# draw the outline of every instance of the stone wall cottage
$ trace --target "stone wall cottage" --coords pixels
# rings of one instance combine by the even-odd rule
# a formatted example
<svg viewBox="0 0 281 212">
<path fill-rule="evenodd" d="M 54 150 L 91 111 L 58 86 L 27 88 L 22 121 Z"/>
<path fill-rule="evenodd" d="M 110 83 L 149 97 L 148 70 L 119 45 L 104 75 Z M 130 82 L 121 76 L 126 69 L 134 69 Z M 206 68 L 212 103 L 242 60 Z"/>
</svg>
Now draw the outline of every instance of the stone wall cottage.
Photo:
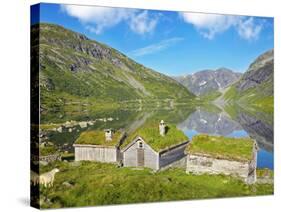
<svg viewBox="0 0 281 212">
<path fill-rule="evenodd" d="M 73 145 L 75 150 L 75 160 L 78 161 L 84 160 L 111 163 L 117 162 L 121 159 L 120 146 L 126 136 L 125 132 L 116 131 L 115 133 L 113 129 L 107 129 L 103 131 L 101 130 L 87 131 L 83 132 L 78 138 Z"/>
<path fill-rule="evenodd" d="M 192 138 L 192 140 L 186 149 L 187 158 L 186 163 L 186 173 L 201 174 L 205 173 L 210 174 L 221 174 L 232 175 L 240 177 L 245 180 L 245 182 L 250 184 L 256 182 L 256 175 L 257 153 L 257 146 L 256 142 L 251 139 L 247 138 L 228 138 L 220 136 L 198 135 Z"/>
<path fill-rule="evenodd" d="M 179 130 L 173 125 L 169 126 L 164 125 L 162 120 L 159 125 L 152 123 L 144 125 L 131 135 L 129 137 L 126 142 L 121 145 L 122 158 L 122 162 L 125 167 L 146 167 L 150 168 L 154 170 L 158 170 L 171 164 L 185 157 L 184 151 L 188 142 L 188 138 L 184 134 L 183 132 Z M 164 132 L 162 126 L 166 126 Z"/>
</svg>

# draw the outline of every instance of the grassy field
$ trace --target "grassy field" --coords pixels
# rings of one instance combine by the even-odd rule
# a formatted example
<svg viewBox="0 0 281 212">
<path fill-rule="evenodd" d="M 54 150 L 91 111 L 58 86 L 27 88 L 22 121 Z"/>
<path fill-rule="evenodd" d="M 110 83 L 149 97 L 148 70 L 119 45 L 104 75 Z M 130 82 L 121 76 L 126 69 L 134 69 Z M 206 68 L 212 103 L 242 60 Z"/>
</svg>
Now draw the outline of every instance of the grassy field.
<svg viewBox="0 0 281 212">
<path fill-rule="evenodd" d="M 45 147 L 41 147 L 39 148 L 39 152 L 40 156 L 45 156 L 57 153 L 57 148 L 54 146 L 47 146 Z"/>
<path fill-rule="evenodd" d="M 233 177 L 220 175 L 197 175 L 186 174 L 184 170 L 178 169 L 172 169 L 160 172 L 154 172 L 149 169 L 137 170 L 133 168 L 118 168 L 113 164 L 105 164 L 93 162 L 58 162 L 41 168 L 41 173 L 56 167 L 61 171 L 56 175 L 53 187 L 48 189 L 40 187 L 41 208 L 52 208 L 90 206 L 99 205 L 122 204 L 146 202 L 167 201 L 213 198 L 262 195 L 268 195 L 273 194 L 273 184 L 265 184 L 247 185 L 238 179 Z"/>
<path fill-rule="evenodd" d="M 199 135 L 197 135 L 193 137 L 191 144 L 187 146 L 187 152 L 191 154 L 200 154 L 209 155 L 213 157 L 223 159 L 243 161 L 247 161 L 252 159 L 253 144 L 253 140 L 252 140 L 248 138 L 229 138 L 221 136 Z"/>
</svg>

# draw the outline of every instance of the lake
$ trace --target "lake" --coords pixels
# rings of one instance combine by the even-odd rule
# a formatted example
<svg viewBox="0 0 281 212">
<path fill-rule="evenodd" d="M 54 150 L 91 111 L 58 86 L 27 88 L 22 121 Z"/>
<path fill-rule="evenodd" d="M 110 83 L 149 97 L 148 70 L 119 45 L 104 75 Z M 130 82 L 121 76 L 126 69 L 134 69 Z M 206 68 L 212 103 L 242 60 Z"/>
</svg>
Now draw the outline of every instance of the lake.
<svg viewBox="0 0 281 212">
<path fill-rule="evenodd" d="M 75 141 L 82 131 L 94 129 L 103 129 L 107 128 L 122 129 L 129 133 L 132 132 L 143 125 L 150 120 L 163 120 L 168 123 L 176 124 L 178 128 L 184 132 L 190 139 L 197 134 L 202 134 L 219 135 L 229 137 L 249 137 L 257 141 L 259 149 L 258 154 L 257 167 L 273 169 L 274 168 L 273 155 L 273 123 L 271 116 L 265 115 L 260 113 L 250 113 L 243 111 L 237 112 L 233 118 L 226 112 L 210 107 L 186 107 L 168 108 L 154 108 L 134 110 L 112 110 L 102 111 L 99 113 L 84 113 L 82 117 L 79 114 L 79 117 L 71 116 L 71 120 L 82 121 L 94 121 L 93 125 L 81 128 L 80 126 L 74 127 L 70 133 L 69 129 L 65 129 L 61 132 L 57 132 L 53 131 L 48 133 L 49 139 L 55 143 L 62 150 L 73 152 L 72 144 Z M 257 116 L 252 114 L 260 114 Z"/>
<path fill-rule="evenodd" d="M 239 114 L 237 120 L 234 120 L 224 113 L 208 112 L 203 109 L 198 109 L 190 115 L 186 120 L 178 124 L 178 128 L 182 130 L 190 139 L 195 135 L 203 133 L 213 135 L 219 135 L 227 137 L 249 137 L 256 140 L 259 148 L 257 162 L 257 168 L 266 168 L 273 169 L 273 126 L 248 114 Z"/>
</svg>

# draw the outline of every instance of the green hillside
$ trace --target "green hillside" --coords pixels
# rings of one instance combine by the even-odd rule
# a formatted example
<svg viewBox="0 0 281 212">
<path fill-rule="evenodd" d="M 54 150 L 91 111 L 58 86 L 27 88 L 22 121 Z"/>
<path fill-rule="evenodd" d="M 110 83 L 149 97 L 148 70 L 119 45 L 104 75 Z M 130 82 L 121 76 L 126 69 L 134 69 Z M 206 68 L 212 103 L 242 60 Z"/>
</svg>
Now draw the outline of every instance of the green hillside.
<svg viewBox="0 0 281 212">
<path fill-rule="evenodd" d="M 275 51 L 271 50 L 266 52 L 260 56 L 250 65 L 248 69 L 243 75 L 241 79 L 230 87 L 224 94 L 224 100 L 229 103 L 236 103 L 247 106 L 255 107 L 265 112 L 273 113 L 274 101 L 273 91 L 274 77 L 274 52 Z"/>
<path fill-rule="evenodd" d="M 62 106 L 78 103 L 80 105 L 91 105 L 95 104 L 104 106 L 107 102 L 112 107 L 112 102 L 139 101 L 140 99 L 148 101 L 157 99 L 161 100 L 168 99 L 185 99 L 190 100 L 195 97 L 183 86 L 169 77 L 145 67 L 135 62 L 123 54 L 116 50 L 98 42 L 89 39 L 83 35 L 69 30 L 57 25 L 42 23 L 39 25 L 33 25 L 31 31 L 34 36 L 40 31 L 39 57 L 40 65 L 40 77 L 41 111 L 56 110 Z M 36 43 L 33 39 L 31 47 L 36 48 Z"/>
</svg>

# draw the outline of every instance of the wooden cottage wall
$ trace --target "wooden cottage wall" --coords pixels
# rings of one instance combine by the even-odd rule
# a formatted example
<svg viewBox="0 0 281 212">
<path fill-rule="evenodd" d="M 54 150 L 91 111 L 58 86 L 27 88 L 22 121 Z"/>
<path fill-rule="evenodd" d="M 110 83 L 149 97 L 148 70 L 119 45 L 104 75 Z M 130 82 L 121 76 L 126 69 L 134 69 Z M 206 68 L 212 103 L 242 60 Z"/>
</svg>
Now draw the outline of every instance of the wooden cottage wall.
<svg viewBox="0 0 281 212">
<path fill-rule="evenodd" d="M 81 146 L 77 147 L 76 145 L 75 150 L 75 159 L 76 161 L 85 160 L 95 161 L 104 162 L 116 162 L 117 160 L 117 149 L 114 147 L 83 147 Z"/>
<path fill-rule="evenodd" d="M 148 145 L 144 142 L 143 141 L 144 155 L 144 166 L 155 170 L 159 169 L 158 153 L 157 153 Z M 128 149 L 123 152 L 123 162 L 124 166 L 134 167 L 138 166 L 137 161 L 137 152 L 138 144 L 136 141 L 135 143 L 131 145 Z"/>
<path fill-rule="evenodd" d="M 185 157 L 185 153 L 184 153 L 187 143 L 176 148 L 166 152 L 162 154 L 160 154 L 159 158 L 159 162 L 160 168 L 164 167 L 168 165 Z"/>
<path fill-rule="evenodd" d="M 145 166 L 155 170 L 158 170 L 159 168 L 159 154 L 153 150 L 150 146 L 145 143 L 144 144 L 144 156 Z"/>
</svg>

